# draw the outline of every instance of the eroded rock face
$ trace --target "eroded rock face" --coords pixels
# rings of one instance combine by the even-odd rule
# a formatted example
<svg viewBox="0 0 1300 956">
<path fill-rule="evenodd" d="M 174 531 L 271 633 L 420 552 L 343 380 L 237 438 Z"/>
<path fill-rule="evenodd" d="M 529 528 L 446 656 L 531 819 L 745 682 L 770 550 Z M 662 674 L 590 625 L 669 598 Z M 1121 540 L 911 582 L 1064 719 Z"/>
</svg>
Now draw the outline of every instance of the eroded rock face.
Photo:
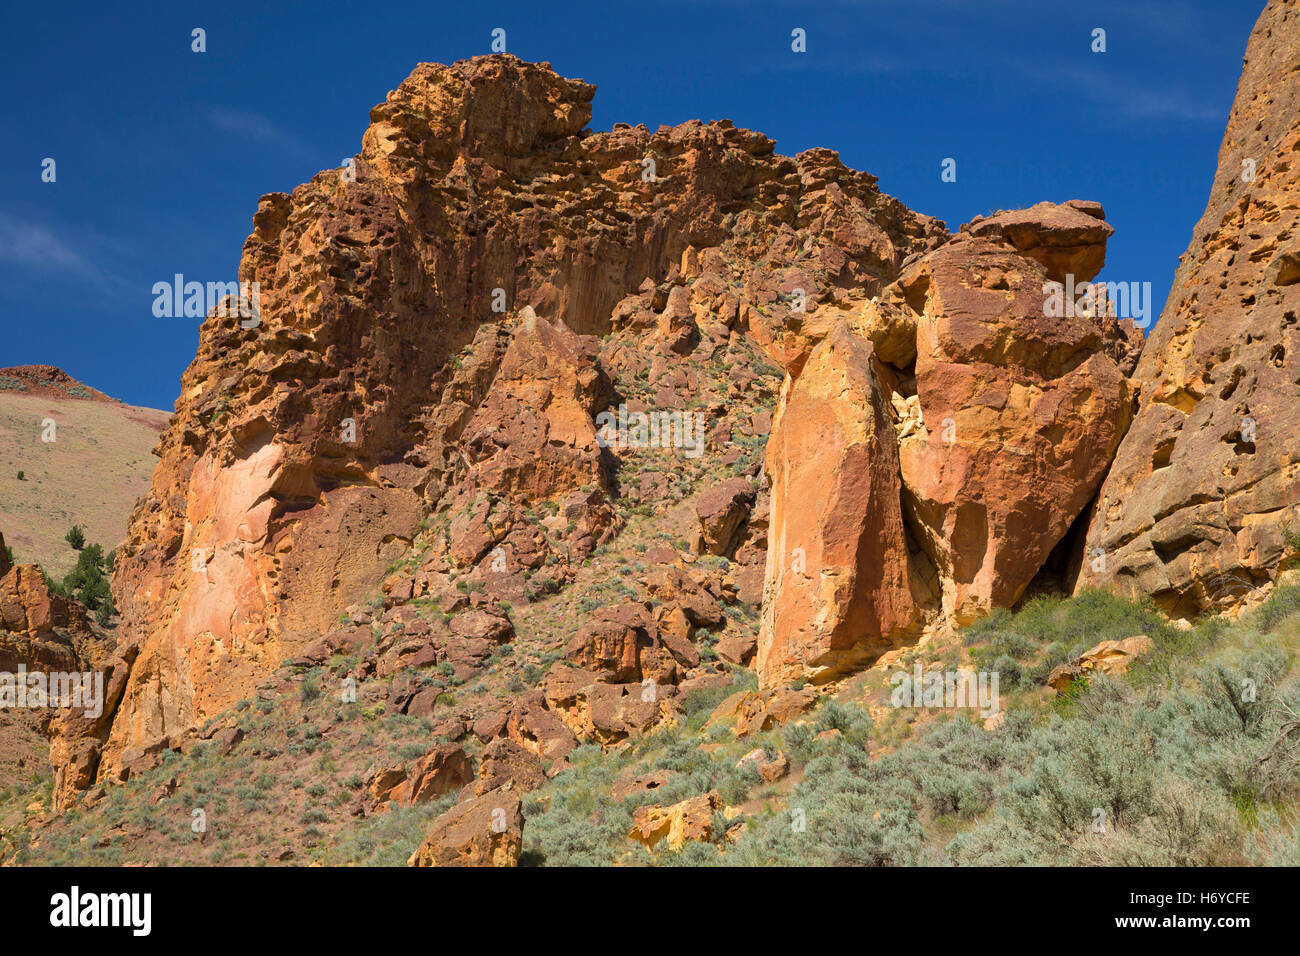
<svg viewBox="0 0 1300 956">
<path fill-rule="evenodd" d="M 502 560 L 505 580 L 547 563 L 561 577 L 614 530 L 607 463 L 589 417 L 611 399 L 591 333 L 643 328 L 651 347 L 634 344 L 606 359 L 625 372 L 697 349 L 707 356 L 746 331 L 777 356 L 799 338 L 793 296 L 816 304 L 840 293 L 869 296 L 895 277 L 903 260 L 942 239 L 942 225 L 881 194 L 869 174 L 848 170 L 829 149 L 781 158 L 768 138 L 721 121 L 650 130 L 621 124 L 608 133 L 588 133 L 594 87 L 507 55 L 445 65 L 423 64 L 375 110 L 352 169 L 326 171 L 294 191 L 263 196 L 242 256 L 238 279 L 259 284 L 259 321 L 213 313 L 202 326 L 198 354 L 186 373 L 149 496 L 138 506 L 116 564 L 114 593 L 128 640 L 140 646 L 104 750 L 103 774 L 120 754 L 202 721 L 239 700 L 281 660 L 298 656 L 333 626 L 341 611 L 374 591 L 431 510 L 448 517 L 427 565 L 389 592 L 394 598 L 443 597 L 453 576 Z M 524 503 L 558 503 L 548 535 L 519 521 Z"/>
<path fill-rule="evenodd" d="M 742 478 L 734 478 L 706 490 L 697 500 L 696 511 L 699 524 L 698 541 L 698 550 L 702 553 L 731 557 L 735 555 L 739 535 L 754 503 L 756 493 L 752 483 Z"/>
<path fill-rule="evenodd" d="M 39 565 L 12 565 L 7 556 L 4 540 L 0 534 L 0 672 L 13 675 L 22 669 L 28 672 L 95 674 L 102 680 L 103 701 L 95 700 L 95 676 L 84 687 L 84 706 L 53 706 L 48 709 L 19 709 L 14 717 L 37 728 L 48 740 L 53 775 L 52 802 L 55 809 L 64 809 L 78 793 L 93 784 L 98 772 L 102 747 L 114 710 L 125 686 L 128 663 L 136 651 L 132 645 L 117 651 L 92 628 L 85 607 L 75 600 L 62 598 L 51 591 Z"/>
<path fill-rule="evenodd" d="M 712 823 L 714 813 L 724 806 L 718 791 L 709 792 L 668 806 L 646 806 L 637 809 L 634 816 L 634 825 L 628 836 L 653 850 L 662 839 L 669 850 L 678 851 L 688 840 L 707 841 L 713 836 Z"/>
<path fill-rule="evenodd" d="M 1114 230 L 1106 221 L 1100 203 L 1072 199 L 1062 204 L 1044 202 L 1024 210 L 1006 211 L 975 219 L 962 230 L 976 237 L 987 238 L 1011 247 L 1018 253 L 1039 263 L 1053 281 L 1062 282 L 1071 274 L 1079 283 L 1093 279 L 1104 267 L 1106 242 Z"/>
<path fill-rule="evenodd" d="M 1137 635 L 1126 639 L 1102 641 L 1066 663 L 1053 668 L 1045 683 L 1059 694 L 1065 693 L 1077 680 L 1084 679 L 1095 673 L 1118 677 L 1126 673 L 1133 661 L 1155 649 L 1152 641 L 1147 635 Z"/>
<path fill-rule="evenodd" d="M 79 659 L 74 643 L 92 636 L 85 609 L 77 602 L 62 598 L 51 592 L 39 565 L 18 565 L 9 567 L 0 578 L 0 670 L 13 670 L 19 661 L 39 670 L 74 670 Z M 11 652 L 6 650 L 11 644 L 15 649 Z M 4 540 L 0 537 L 0 553 Z"/>
<path fill-rule="evenodd" d="M 1294 158 L 1300 146 L 1300 74 L 1292 68 L 1300 52 L 1300 11 L 1291 3 L 1272 0 L 1261 16 L 1247 46 L 1244 69 L 1221 148 L 1209 202 L 1177 271 L 1171 292 L 1135 374 L 1142 384 L 1139 410 L 1106 480 L 1089 527 L 1077 587 L 1110 586 L 1130 595 L 1150 594 L 1163 608 L 1183 618 L 1209 609 L 1228 610 L 1258 598 L 1273 579 L 1284 549 L 1284 528 L 1296 526 L 1300 502 L 1300 378 L 1295 361 L 1300 348 L 1300 168 Z"/>
</svg>

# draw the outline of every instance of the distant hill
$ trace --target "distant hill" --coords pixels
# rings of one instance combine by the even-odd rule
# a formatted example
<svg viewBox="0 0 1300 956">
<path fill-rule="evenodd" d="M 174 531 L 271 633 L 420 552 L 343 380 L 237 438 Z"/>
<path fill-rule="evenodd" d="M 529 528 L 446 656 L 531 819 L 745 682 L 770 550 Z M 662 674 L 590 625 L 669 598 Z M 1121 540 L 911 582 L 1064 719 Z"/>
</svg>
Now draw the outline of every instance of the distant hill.
<svg viewBox="0 0 1300 956">
<path fill-rule="evenodd" d="M 76 554 L 63 538 L 74 523 L 83 527 L 87 541 L 100 543 L 109 551 L 125 538 L 127 521 L 137 499 L 147 491 L 156 460 L 151 453 L 170 416 L 168 412 L 123 404 L 84 384 L 51 365 L 0 368 L 0 528 L 19 561 L 40 563 L 55 578 L 74 567 Z M 54 422 L 53 442 L 42 441 L 47 418 Z"/>
</svg>

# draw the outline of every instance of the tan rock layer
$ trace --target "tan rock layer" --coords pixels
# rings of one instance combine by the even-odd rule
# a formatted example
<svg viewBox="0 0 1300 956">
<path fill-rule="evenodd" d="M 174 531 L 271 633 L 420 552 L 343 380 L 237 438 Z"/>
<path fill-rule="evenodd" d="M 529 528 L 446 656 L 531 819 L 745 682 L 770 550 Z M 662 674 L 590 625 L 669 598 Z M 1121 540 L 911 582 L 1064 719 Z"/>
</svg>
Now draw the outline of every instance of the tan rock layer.
<svg viewBox="0 0 1300 956">
<path fill-rule="evenodd" d="M 1293 68 L 1300 55 L 1300 7 L 1292 0 L 1270 0 L 1248 41 L 1243 70 L 1219 154 L 1219 163 L 1207 206 L 1178 269 L 1165 308 L 1135 371 L 1142 388 L 1139 410 L 1107 477 L 1089 527 L 1077 587 L 1110 586 L 1132 596 L 1150 595 L 1165 609 L 1184 618 L 1209 609 L 1230 609 L 1259 599 L 1276 575 L 1288 527 L 1300 530 L 1300 379 L 1295 360 L 1300 352 L 1300 173 L 1300 73 Z"/>
</svg>

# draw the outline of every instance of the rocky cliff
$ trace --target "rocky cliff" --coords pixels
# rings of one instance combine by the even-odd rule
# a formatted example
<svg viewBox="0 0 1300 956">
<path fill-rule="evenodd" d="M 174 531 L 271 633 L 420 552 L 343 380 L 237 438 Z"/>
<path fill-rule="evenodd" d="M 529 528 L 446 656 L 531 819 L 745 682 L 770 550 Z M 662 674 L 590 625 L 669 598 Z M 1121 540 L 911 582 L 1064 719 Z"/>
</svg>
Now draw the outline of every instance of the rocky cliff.
<svg viewBox="0 0 1300 956">
<path fill-rule="evenodd" d="M 1299 532 L 1300 382 L 1294 361 L 1300 345 L 1300 235 L 1300 70 L 1300 7 L 1286 0 L 1272 0 L 1262 14 L 1250 38 L 1207 207 L 1182 258 L 1167 303 L 1135 372 L 1142 391 L 1134 423 L 1119 449 L 1089 524 L 1077 587 L 1110 586 L 1130 595 L 1150 595 L 1168 612 L 1186 618 L 1207 610 L 1228 610 L 1259 600 L 1275 577 L 1289 527 Z"/>
<path fill-rule="evenodd" d="M 114 588 L 127 644 L 139 648 L 104 750 L 106 770 L 122 753 L 194 725 L 246 696 L 262 676 L 326 632 L 347 606 L 372 592 L 436 511 L 436 548 L 417 580 L 398 586 L 406 593 L 436 593 L 449 577 L 506 557 L 512 571 L 560 562 L 560 575 L 613 532 L 611 470 L 591 418 L 612 396 L 588 335 L 614 331 L 664 345 L 657 367 L 628 347 L 607 357 L 611 368 L 660 377 L 671 357 L 745 333 L 779 356 L 795 338 L 804 310 L 839 300 L 866 300 L 894 280 L 903 262 L 945 238 L 943 225 L 906 209 L 825 149 L 782 158 L 768 138 L 721 121 L 650 130 L 620 124 L 605 134 L 587 131 L 594 87 L 506 55 L 442 66 L 422 64 L 374 111 L 353 166 L 322 173 L 293 192 L 263 197 L 241 260 L 240 279 L 260 287 L 260 323 L 209 315 L 166 435 L 150 493 L 137 508 L 117 563 Z M 538 535 L 521 520 L 525 510 L 550 499 L 563 504 L 565 518 L 553 535 Z"/>
<path fill-rule="evenodd" d="M 113 583 L 124 626 L 112 669 L 115 715 L 64 734 L 62 748 L 78 755 L 68 789 L 115 774 L 250 695 L 283 663 L 365 648 L 363 672 L 395 679 L 385 701 L 403 713 L 429 712 L 438 693 L 398 680 L 407 668 L 438 666 L 459 676 L 479 674 L 516 632 L 510 607 L 562 592 L 623 531 L 629 515 L 675 502 L 672 470 L 630 467 L 625 416 L 646 413 L 681 456 L 684 415 L 706 421 L 699 448 L 732 470 L 696 502 L 697 552 L 722 560 L 721 570 L 692 568 L 671 548 L 625 596 L 574 616 L 558 661 L 501 715 L 465 712 L 540 761 L 557 761 L 580 739 L 611 745 L 672 718 L 670 697 L 705 674 L 695 635 L 724 628 L 718 655 L 757 667 L 764 695 L 792 679 L 832 680 L 928 633 L 1013 604 L 1046 578 L 1148 590 L 1171 608 L 1215 606 L 1206 577 L 1234 570 L 1263 582 L 1279 557 L 1294 468 L 1286 361 L 1298 271 L 1290 245 L 1294 78 L 1268 65 L 1295 46 L 1291 5 L 1273 4 L 1256 31 L 1210 205 L 1151 346 L 1100 297 L 1062 316 L 1046 306 L 1050 284 L 1097 276 L 1111 231 L 1099 204 L 1077 199 L 981 217 L 951 235 L 940 222 L 911 212 L 823 148 L 784 158 L 767 137 L 720 122 L 588 131 L 594 87 L 504 55 L 418 68 L 373 113 L 354 162 L 260 201 L 239 273 L 261 291 L 257 322 L 215 311 L 205 321 L 148 494 L 135 511 Z M 758 640 L 728 631 L 723 606 L 762 594 Z M 756 348 L 785 375 L 779 397 L 754 372 Z M 739 436 L 759 455 L 768 427 L 765 470 L 740 468 Z M 1246 185 L 1232 178 L 1246 155 L 1258 155 L 1258 176 Z M 1105 580 L 1087 582 L 1094 550 L 1107 556 Z M 664 696 L 635 692 L 647 680 Z"/>
</svg>

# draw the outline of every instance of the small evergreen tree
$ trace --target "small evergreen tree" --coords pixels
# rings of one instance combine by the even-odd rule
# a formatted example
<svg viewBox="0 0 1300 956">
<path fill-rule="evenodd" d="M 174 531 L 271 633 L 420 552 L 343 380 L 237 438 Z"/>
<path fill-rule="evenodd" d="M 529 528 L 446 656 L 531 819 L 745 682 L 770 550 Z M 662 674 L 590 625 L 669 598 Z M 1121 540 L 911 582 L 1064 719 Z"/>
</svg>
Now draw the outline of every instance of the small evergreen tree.
<svg viewBox="0 0 1300 956">
<path fill-rule="evenodd" d="M 104 625 L 116 611 L 112 601 L 109 574 L 115 554 L 111 552 L 106 558 L 101 545 L 91 543 L 80 552 L 76 566 L 63 580 L 59 589 L 64 595 L 77 599 L 91 611 L 96 613 L 96 619 Z"/>
<path fill-rule="evenodd" d="M 65 537 L 68 544 L 75 550 L 81 551 L 85 544 L 85 538 L 84 533 L 80 526 L 74 525 L 69 531 Z"/>
</svg>

